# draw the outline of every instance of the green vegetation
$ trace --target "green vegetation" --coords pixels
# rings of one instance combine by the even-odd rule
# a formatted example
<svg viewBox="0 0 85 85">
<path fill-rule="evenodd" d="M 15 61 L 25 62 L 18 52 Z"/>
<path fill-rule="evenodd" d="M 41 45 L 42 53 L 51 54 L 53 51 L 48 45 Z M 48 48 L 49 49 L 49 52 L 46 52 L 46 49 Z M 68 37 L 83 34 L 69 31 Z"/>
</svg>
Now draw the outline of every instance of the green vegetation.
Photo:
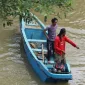
<svg viewBox="0 0 85 85">
<path fill-rule="evenodd" d="M 30 12 L 34 12 L 34 11 L 42 13 L 47 19 L 46 15 L 51 14 L 56 14 L 59 18 L 61 13 L 62 14 L 63 13 L 66 17 L 66 13 L 71 10 L 72 10 L 72 6 L 71 8 L 72 4 L 72 0 L 0 0 L 0 18 L 4 19 L 2 20 L 7 20 L 8 21 L 8 25 L 11 25 L 11 21 L 13 20 L 10 20 L 10 16 L 11 17 L 14 19 L 18 14 L 20 17 L 20 21 L 22 17 L 25 18 L 30 19 Z"/>
</svg>

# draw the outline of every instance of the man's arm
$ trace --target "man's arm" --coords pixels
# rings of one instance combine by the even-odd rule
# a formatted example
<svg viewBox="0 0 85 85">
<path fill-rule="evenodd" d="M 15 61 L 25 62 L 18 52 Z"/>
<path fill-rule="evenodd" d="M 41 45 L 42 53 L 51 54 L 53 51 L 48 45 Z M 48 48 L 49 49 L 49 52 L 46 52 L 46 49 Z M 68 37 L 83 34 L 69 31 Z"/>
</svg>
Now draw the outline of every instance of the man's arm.
<svg viewBox="0 0 85 85">
<path fill-rule="evenodd" d="M 44 33 L 47 39 L 49 39 L 49 38 L 46 32 L 48 29 L 47 27 L 45 30 L 44 28 Z"/>
</svg>

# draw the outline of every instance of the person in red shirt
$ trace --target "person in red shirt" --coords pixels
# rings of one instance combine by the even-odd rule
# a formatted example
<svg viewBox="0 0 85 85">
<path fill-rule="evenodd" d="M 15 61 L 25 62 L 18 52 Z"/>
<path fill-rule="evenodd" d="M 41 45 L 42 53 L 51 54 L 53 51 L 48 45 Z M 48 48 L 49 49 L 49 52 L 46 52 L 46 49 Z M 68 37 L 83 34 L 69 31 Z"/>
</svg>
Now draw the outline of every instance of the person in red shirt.
<svg viewBox="0 0 85 85">
<path fill-rule="evenodd" d="M 63 28 L 59 31 L 61 32 L 56 36 L 54 43 L 55 57 L 55 62 L 64 63 L 65 64 L 66 63 L 65 56 L 65 48 L 66 42 L 70 43 L 70 44 L 78 49 L 80 48 L 72 41 L 66 36 L 66 30 L 67 29 Z"/>
</svg>

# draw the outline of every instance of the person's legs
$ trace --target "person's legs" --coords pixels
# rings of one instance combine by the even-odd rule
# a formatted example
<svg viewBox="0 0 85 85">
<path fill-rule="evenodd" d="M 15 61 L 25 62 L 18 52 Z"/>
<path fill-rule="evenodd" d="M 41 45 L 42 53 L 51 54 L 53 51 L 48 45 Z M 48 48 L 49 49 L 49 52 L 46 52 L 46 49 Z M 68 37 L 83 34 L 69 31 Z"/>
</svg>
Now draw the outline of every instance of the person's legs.
<svg viewBox="0 0 85 85">
<path fill-rule="evenodd" d="M 50 60 L 51 52 L 51 43 L 48 39 L 47 42 L 47 60 L 49 61 Z"/>
<path fill-rule="evenodd" d="M 59 54 L 55 54 L 55 62 L 54 66 L 58 71 L 60 69 L 61 61 L 61 56 Z"/>
<path fill-rule="evenodd" d="M 56 69 L 62 71 L 60 72 L 65 71 L 65 63 L 66 63 L 64 55 L 63 57 L 58 54 L 56 54 L 55 57 L 56 61 L 55 59 L 55 67 Z"/>
<path fill-rule="evenodd" d="M 66 64 L 65 54 L 64 56 L 63 54 L 61 62 L 62 64 Z"/>
<path fill-rule="evenodd" d="M 54 48 L 54 41 L 52 41 L 52 52 L 53 50 L 52 55 L 55 60 Z"/>
<path fill-rule="evenodd" d="M 61 63 L 63 67 L 63 71 L 64 71 L 68 72 L 68 68 L 67 68 L 65 55 L 63 55 L 62 58 Z"/>
<path fill-rule="evenodd" d="M 55 62 L 57 63 L 61 63 L 61 59 L 62 60 L 60 55 L 55 53 Z"/>
</svg>

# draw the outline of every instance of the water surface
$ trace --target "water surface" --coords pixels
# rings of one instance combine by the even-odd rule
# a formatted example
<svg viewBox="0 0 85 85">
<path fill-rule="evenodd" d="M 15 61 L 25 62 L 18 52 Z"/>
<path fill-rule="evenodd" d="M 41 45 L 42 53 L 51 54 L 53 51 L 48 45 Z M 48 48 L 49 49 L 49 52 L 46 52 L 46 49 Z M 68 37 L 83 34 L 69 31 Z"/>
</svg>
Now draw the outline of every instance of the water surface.
<svg viewBox="0 0 85 85">
<path fill-rule="evenodd" d="M 12 27 L 5 27 L 4 29 L 0 23 L 0 85 L 48 85 L 40 81 L 39 77 L 37 77 L 37 76 L 33 70 L 30 65 L 27 61 L 27 59 L 24 51 L 22 42 L 21 37 L 21 36 L 18 29 L 19 27 L 17 23 L 19 22 L 16 19 Z M 54 84 L 47 84 L 50 85 L 85 85 L 85 27 L 85 0 L 76 0 L 75 3 L 74 10 L 68 14 L 66 19 L 59 20 L 58 25 L 59 23 L 59 30 L 61 27 L 65 27 L 67 29 L 67 33 L 68 37 L 74 41 L 80 48 L 79 50 L 75 48 L 68 44 L 67 43 L 66 50 L 66 58 L 69 63 L 70 63 L 71 67 L 71 71 L 73 76 L 73 80 L 71 80 L 67 83 L 63 82 L 61 82 Z M 49 21 L 45 24 L 50 24 L 50 18 Z M 41 15 L 40 18 L 42 19 Z"/>
</svg>

